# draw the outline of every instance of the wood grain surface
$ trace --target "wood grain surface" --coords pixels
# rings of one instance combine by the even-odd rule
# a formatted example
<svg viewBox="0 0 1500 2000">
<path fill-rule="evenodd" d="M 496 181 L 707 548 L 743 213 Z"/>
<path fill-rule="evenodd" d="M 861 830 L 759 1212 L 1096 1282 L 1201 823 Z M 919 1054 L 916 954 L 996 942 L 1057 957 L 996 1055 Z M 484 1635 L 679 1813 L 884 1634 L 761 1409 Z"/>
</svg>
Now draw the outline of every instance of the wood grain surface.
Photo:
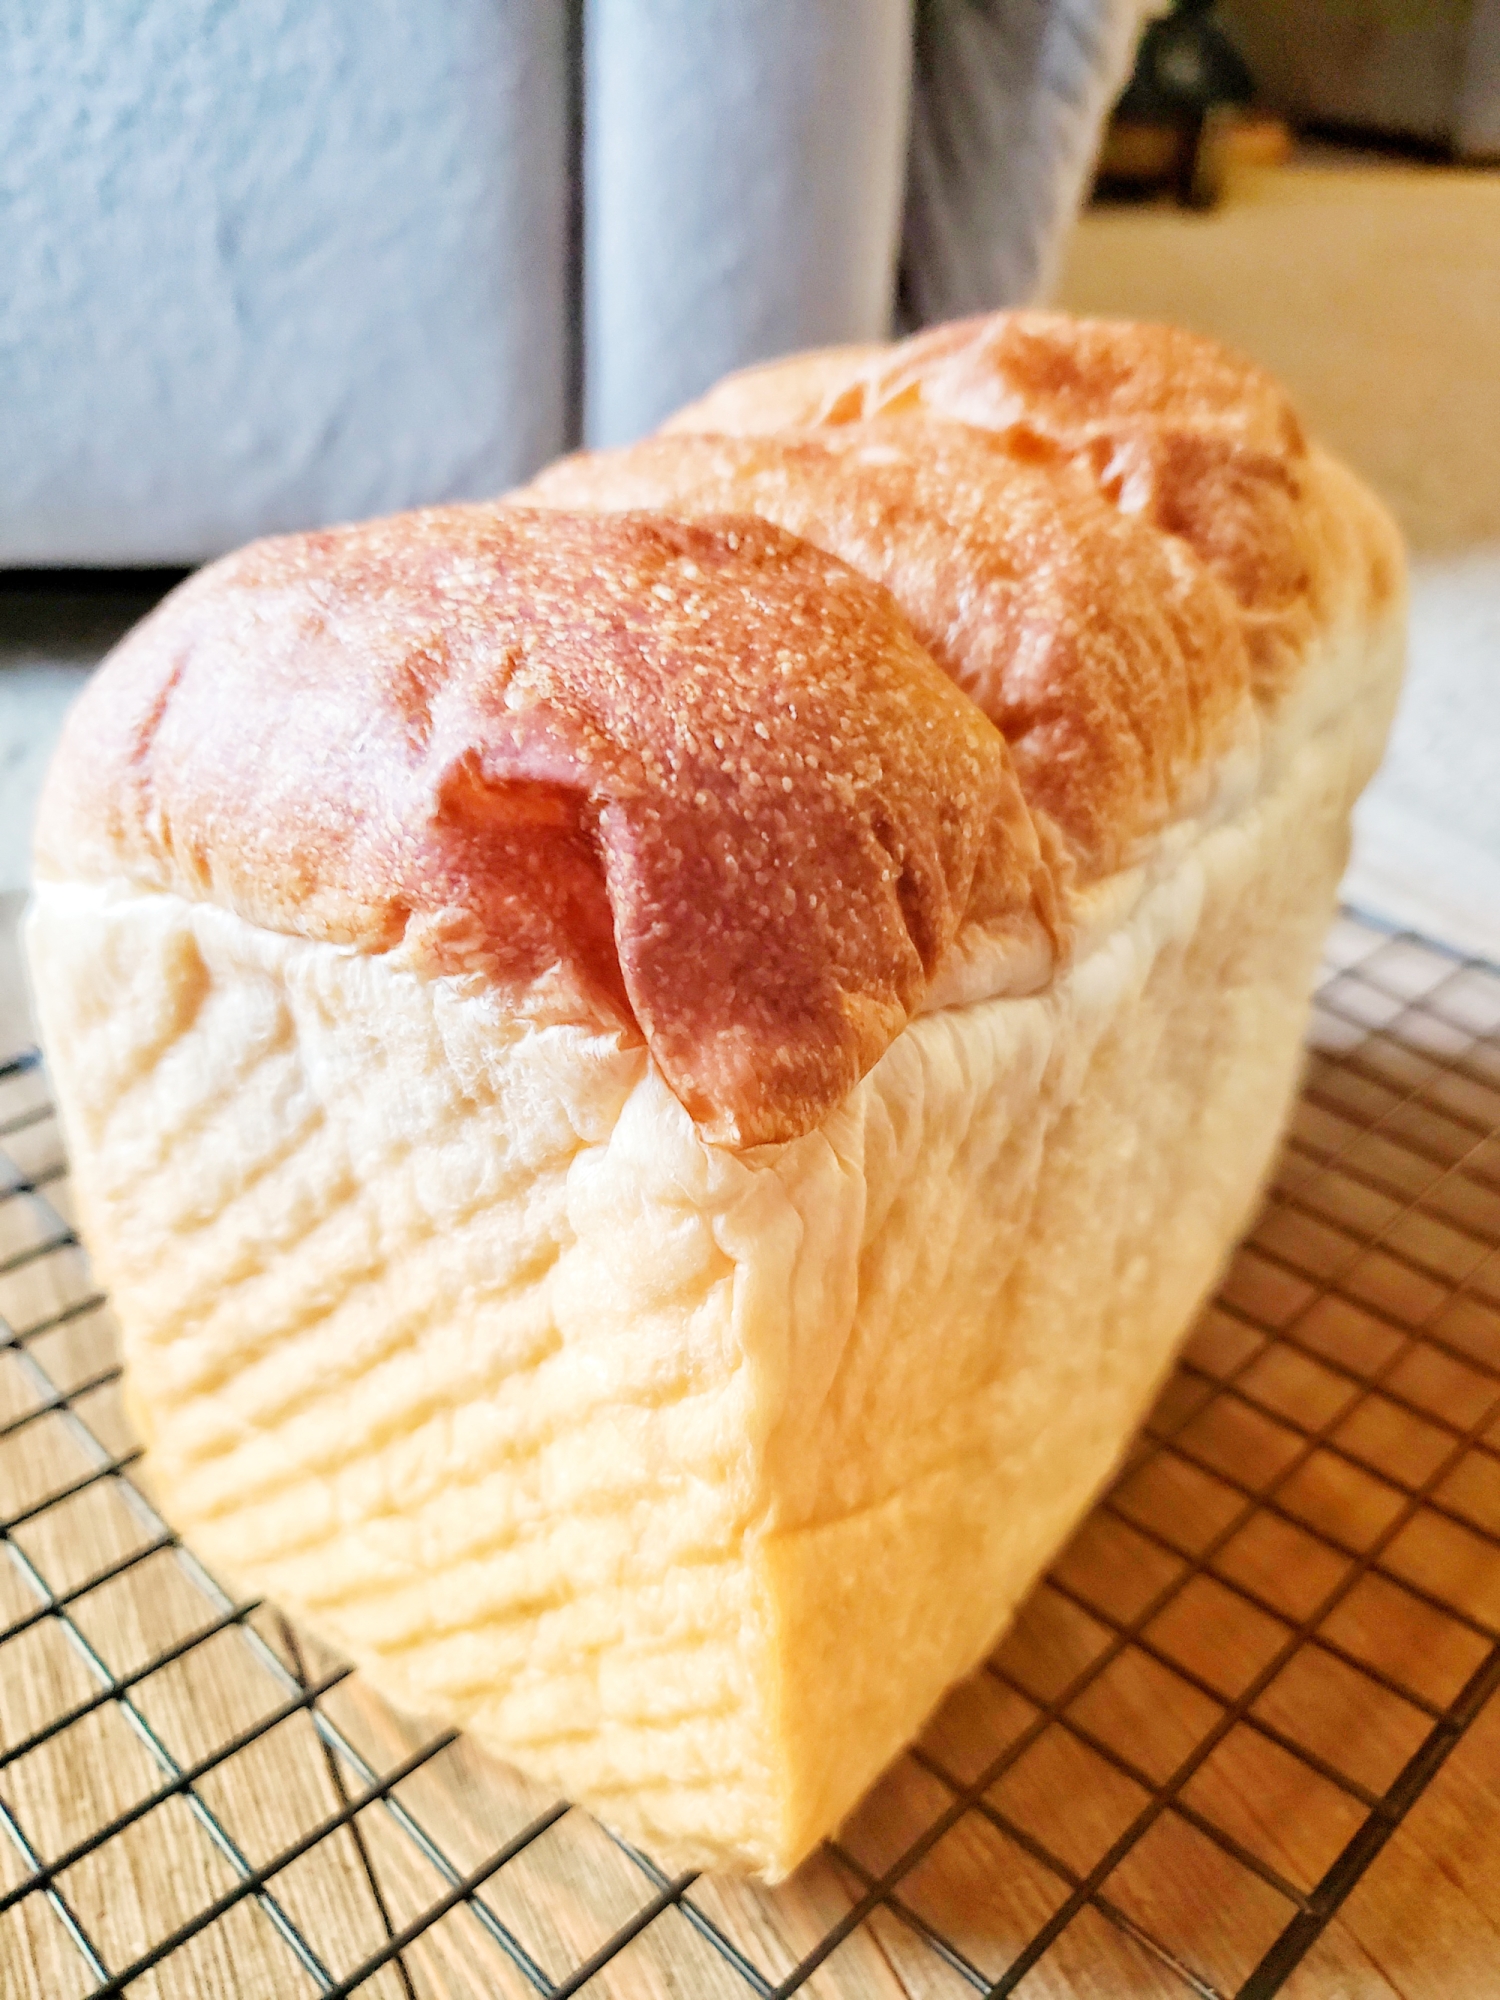
<svg viewBox="0 0 1500 2000">
<path fill-rule="evenodd" d="M 113 1327 L 78 1247 L 59 1239 L 70 1214 L 59 1141 L 39 1071 L 0 1081 L 0 1512 L 10 1523 L 0 1575 L 0 1906 L 0 1993 L 44 2000 L 99 1990 L 181 1931 L 193 1933 L 127 1985 L 133 1995 L 336 1993 L 377 1955 L 388 1958 L 358 1989 L 394 1999 L 576 1989 L 604 1995 L 738 1996 L 796 1980 L 809 1995 L 935 2000 L 999 1982 L 1028 1996 L 1160 1996 L 1273 1990 L 1256 1966 L 1364 1843 L 1374 1857 L 1282 1989 L 1318 2000 L 1500 1993 L 1500 1702 L 1484 1702 L 1500 1651 L 1500 979 L 1345 922 L 1335 934 L 1302 1106 L 1266 1207 L 1120 1475 L 982 1671 L 959 1688 L 825 1851 L 777 1889 L 723 1877 L 669 1885 L 597 1827 L 470 1748 L 393 1714 L 314 1642 L 216 1592 L 134 1490 L 149 1485 L 120 1406 Z M 14 970 L 0 960 L 0 1022 L 18 1023 Z M 516 1849 L 467 1899 L 466 1876 Z"/>
</svg>

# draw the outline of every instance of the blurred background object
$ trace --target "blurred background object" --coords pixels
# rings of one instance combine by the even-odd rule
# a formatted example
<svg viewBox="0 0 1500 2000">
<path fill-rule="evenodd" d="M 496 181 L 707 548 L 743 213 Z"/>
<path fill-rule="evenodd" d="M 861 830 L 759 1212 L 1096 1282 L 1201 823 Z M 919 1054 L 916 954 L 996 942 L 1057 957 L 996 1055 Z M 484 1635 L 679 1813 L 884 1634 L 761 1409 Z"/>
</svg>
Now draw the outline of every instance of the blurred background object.
<svg viewBox="0 0 1500 2000">
<path fill-rule="evenodd" d="M 1111 113 L 1100 148 L 1095 193 L 1103 199 L 1139 198 L 1170 190 L 1183 206 L 1211 208 L 1236 166 L 1281 164 L 1290 157 L 1296 133 L 1405 148 L 1433 159 L 1500 160 L 1500 0 L 1169 0 L 1140 37 L 1133 74 Z"/>
<path fill-rule="evenodd" d="M 1419 142 L 1457 158 L 1500 158 L 1500 0 L 1220 0 L 1218 16 L 1256 78 L 1261 97 L 1302 126 Z"/>
<path fill-rule="evenodd" d="M 1251 101 L 1256 86 L 1242 57 L 1212 15 L 1213 0 L 1176 0 L 1169 13 L 1150 22 L 1141 37 L 1131 78 L 1112 112 L 1099 157 L 1096 188 L 1104 194 L 1169 187 L 1184 206 L 1211 207 L 1221 194 L 1226 154 L 1241 108 Z"/>
</svg>

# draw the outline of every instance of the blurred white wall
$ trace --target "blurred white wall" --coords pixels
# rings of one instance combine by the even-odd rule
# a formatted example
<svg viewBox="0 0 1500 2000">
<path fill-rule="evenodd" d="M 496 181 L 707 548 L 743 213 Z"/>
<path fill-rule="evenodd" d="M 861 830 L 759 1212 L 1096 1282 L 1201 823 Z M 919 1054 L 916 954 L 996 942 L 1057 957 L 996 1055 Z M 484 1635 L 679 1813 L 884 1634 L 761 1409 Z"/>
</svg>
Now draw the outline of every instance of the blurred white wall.
<svg viewBox="0 0 1500 2000">
<path fill-rule="evenodd" d="M 269 529 L 379 513 L 423 499 L 487 494 L 521 479 L 564 446 L 570 373 L 569 0 L 4 0 L 0 31 L 0 564 L 186 562 Z"/>
</svg>

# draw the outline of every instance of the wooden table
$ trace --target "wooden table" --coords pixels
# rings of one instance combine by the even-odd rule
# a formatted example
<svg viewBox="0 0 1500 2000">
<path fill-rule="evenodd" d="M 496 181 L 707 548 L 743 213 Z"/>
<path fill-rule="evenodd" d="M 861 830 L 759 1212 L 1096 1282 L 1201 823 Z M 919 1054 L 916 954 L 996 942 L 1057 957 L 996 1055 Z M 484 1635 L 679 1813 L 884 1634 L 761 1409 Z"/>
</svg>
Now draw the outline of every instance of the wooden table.
<svg viewBox="0 0 1500 2000">
<path fill-rule="evenodd" d="M 1500 1504 L 1500 1140 L 1500 985 L 1344 924 L 1294 1137 L 1265 1210 L 1122 1473 L 985 1669 L 960 1688 L 829 1848 L 781 1888 L 704 1878 L 685 1892 L 652 1876 L 580 1812 L 567 1813 L 459 1740 L 423 1757 L 432 1734 L 396 1718 L 330 1657 L 200 1580 L 116 1466 L 134 1450 L 113 1375 L 113 1330 L 74 1247 L 36 1254 L 68 1207 L 57 1139 L 39 1073 L 0 1084 L 0 1145 L 39 1191 L 0 1200 L 0 1311 L 23 1342 L 0 1346 L 0 1511 L 13 1522 L 0 1575 L 0 1802 L 1 1991 L 43 1999 L 95 1990 L 87 1953 L 119 1973 L 177 1927 L 201 1927 L 129 1990 L 166 1996 L 318 1993 L 384 1953 L 362 1993 L 401 1996 L 533 1992 L 527 1961 L 563 1990 L 632 1923 L 636 1935 L 596 1970 L 591 1994 L 726 1996 L 754 1991 L 709 1932 L 736 1948 L 772 1988 L 820 1953 L 808 1994 L 937 2000 L 996 1978 L 1030 1996 L 1234 1993 L 1358 1842 L 1380 1850 L 1281 1990 L 1303 1996 L 1452 2000 L 1500 1992 L 1500 1700 L 1477 1702 L 1499 1653 Z M 1367 1802 L 1411 1790 L 1447 1744 L 1439 1718 L 1469 1682 L 1477 1717 L 1382 1847 Z M 15 1046 L 23 1007 L 11 941 L 0 933 L 0 1044 Z M 464 1878 L 541 1824 L 472 1901 Z M 133 1821 L 44 1879 L 37 1871 L 131 1813 Z M 398 1955 L 392 1942 L 446 1899 L 455 1907 Z M 68 1394 L 72 1411 L 47 1406 L 36 1367 Z"/>
</svg>

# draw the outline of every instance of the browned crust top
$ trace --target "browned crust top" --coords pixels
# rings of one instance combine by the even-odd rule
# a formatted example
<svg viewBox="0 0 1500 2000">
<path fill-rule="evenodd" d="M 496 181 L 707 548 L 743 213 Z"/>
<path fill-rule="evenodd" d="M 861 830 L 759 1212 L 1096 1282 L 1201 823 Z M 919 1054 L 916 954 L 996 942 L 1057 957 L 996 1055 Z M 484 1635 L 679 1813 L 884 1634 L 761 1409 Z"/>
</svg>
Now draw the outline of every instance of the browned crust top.
<svg viewBox="0 0 1500 2000">
<path fill-rule="evenodd" d="M 1300 422 L 1285 392 L 1265 371 L 1208 338 L 1171 327 L 1018 310 L 935 327 L 884 350 L 849 349 L 842 380 L 829 352 L 732 377 L 670 421 L 667 429 L 749 433 L 795 425 L 858 426 L 924 415 L 1010 436 L 1019 445 L 1041 439 L 1074 462 L 1118 509 L 1185 543 L 1227 589 L 1237 605 L 1257 695 L 1273 709 L 1295 683 L 1309 648 L 1335 614 L 1342 580 L 1340 531 Z M 1374 599 L 1390 603 L 1400 582 L 1388 559 L 1371 581 Z"/>
<path fill-rule="evenodd" d="M 36 856 L 43 875 L 129 882 L 220 902 L 262 927 L 399 957 L 420 971 L 478 973 L 532 1010 L 639 1029 L 668 1082 L 708 1137 L 743 1146 L 811 1130 L 896 1036 L 964 920 L 1036 926 L 1046 881 L 1002 737 L 919 648 L 891 597 L 840 562 L 764 521 L 570 516 L 470 505 L 255 544 L 185 583 L 116 650 L 74 709 L 42 803 Z"/>
<path fill-rule="evenodd" d="M 1197 803 L 1222 758 L 1254 734 L 1246 653 L 1233 604 L 1206 569 L 1173 541 L 1111 507 L 1088 478 L 1066 463 L 960 425 L 908 419 L 882 425 L 747 436 L 674 433 L 614 452 L 577 455 L 545 471 L 520 498 L 567 508 L 652 509 L 685 516 L 753 512 L 831 551 L 891 589 L 924 646 L 1006 736 L 1029 804 L 1046 812 L 1064 834 L 1085 880 L 1126 865 L 1170 818 Z"/>
<path fill-rule="evenodd" d="M 1384 617 L 1400 592 L 1400 550 L 1383 509 L 1306 440 L 1282 392 L 1260 371 L 1196 335 L 1019 312 L 938 329 L 887 349 L 828 350 L 733 377 L 645 444 L 554 466 L 518 503 L 447 507 L 254 545 L 184 584 L 114 652 L 71 716 L 42 804 L 36 853 L 41 876 L 158 888 L 220 903 L 265 928 L 392 958 L 415 973 L 471 976 L 517 1013 L 640 1037 L 707 1138 L 744 1147 L 814 1129 L 899 1033 L 962 930 L 979 927 L 1018 982 L 1038 982 L 1068 938 L 1068 886 L 1122 869 L 1172 820 L 1207 802 L 1227 757 L 1254 744 L 1260 713 L 1311 728 L 1321 711 L 1287 704 L 1335 625 Z"/>
</svg>

